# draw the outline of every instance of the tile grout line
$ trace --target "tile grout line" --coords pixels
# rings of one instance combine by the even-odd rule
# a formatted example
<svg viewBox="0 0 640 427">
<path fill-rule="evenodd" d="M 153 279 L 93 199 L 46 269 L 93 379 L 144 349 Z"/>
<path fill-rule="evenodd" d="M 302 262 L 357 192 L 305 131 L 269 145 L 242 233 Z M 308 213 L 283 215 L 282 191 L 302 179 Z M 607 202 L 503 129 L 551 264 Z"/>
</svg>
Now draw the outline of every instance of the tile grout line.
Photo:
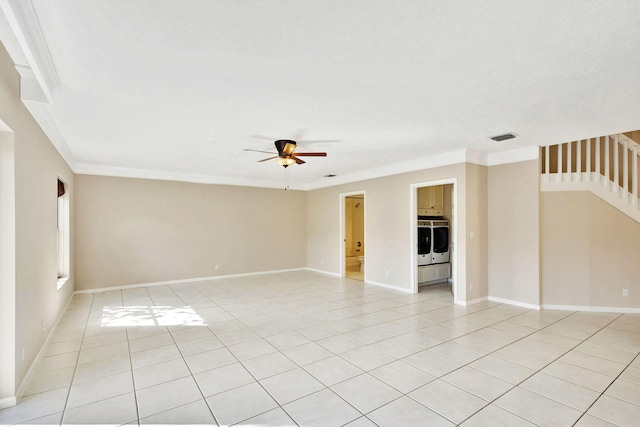
<svg viewBox="0 0 640 427">
<path fill-rule="evenodd" d="M 522 380 L 511 388 L 492 400 L 488 402 L 488 404 L 479 409 L 464 420 L 462 422 L 466 421 L 485 408 L 490 405 L 503 396 L 516 388 L 532 377 L 539 373 L 544 369 L 564 356 L 587 340 L 595 335 L 604 329 L 616 320 L 622 316 L 622 313 L 590 335 L 579 343 L 569 349 L 539 369 L 535 370 L 535 372 Z M 533 334 L 543 330 L 557 323 L 574 315 L 580 312 L 576 311 L 554 322 L 531 334 L 525 336 L 513 342 L 516 342 L 528 337 Z M 533 391 L 529 390 L 531 392 L 543 397 L 554 401 L 562 405 L 570 407 Z M 502 409 L 512 414 L 521 418 L 519 415 L 500 407 Z M 525 421 L 534 423 L 530 419 Z M 499 349 L 495 351 L 501 350 Z"/>
<path fill-rule="evenodd" d="M 201 396 L 205 403 L 216 424 L 220 425 L 220 424 L 216 416 L 206 400 L 207 399 L 202 390 L 199 383 L 197 381 L 193 372 L 191 368 L 187 362 L 183 353 L 174 337 L 171 329 L 167 326 L 167 330 L 176 348 L 180 354 L 181 359 L 187 368 L 190 374 L 193 381 L 200 392 Z M 181 300 L 183 304 L 187 305 L 183 298 L 176 294 L 174 290 L 171 286 L 168 286 L 176 297 Z M 188 402 L 175 408 L 171 408 L 166 411 L 162 411 L 155 415 L 161 414 L 170 410 L 185 406 L 194 402 Z M 145 286 L 145 290 L 153 302 L 153 297 L 148 293 L 148 289 Z M 174 380 L 169 380 L 164 383 L 168 382 Z"/>
<path fill-rule="evenodd" d="M 66 416 L 67 408 L 72 389 L 79 364 L 79 362 L 82 352 L 84 342 L 86 335 L 88 323 L 92 312 L 95 299 L 94 295 L 92 295 L 91 301 L 88 312 L 84 327 L 79 350 L 78 351 L 78 356 L 77 356 L 71 381 L 63 409 L 60 421 L 60 425 L 63 424 Z"/>
<path fill-rule="evenodd" d="M 640 357 L 640 353 L 638 353 L 613 380 L 599 395 L 589 406 L 578 419 L 573 425 L 575 426 L 580 419 L 587 413 L 589 409 L 591 409 L 596 402 L 598 402 L 601 397 L 605 395 L 606 392 L 619 378 L 631 365 L 634 361 Z M 615 319 L 614 321 L 622 317 L 622 315 Z M 616 397 L 611 396 L 612 398 L 617 399 Z M 601 418 L 596 416 L 596 418 L 601 419 Z M 625 401 L 621 399 L 617 400 Z M 610 421 L 604 420 L 602 420 L 608 422 Z M 626 402 L 629 403 L 631 402 Z"/>
<path fill-rule="evenodd" d="M 528 310 L 523 312 L 501 319 L 475 330 L 467 332 L 462 335 L 454 337 L 439 343 L 410 354 L 401 358 L 391 355 L 381 350 L 377 350 L 394 358 L 395 360 L 367 371 L 363 370 L 363 373 L 367 373 L 375 378 L 375 375 L 369 373 L 370 371 L 397 361 L 401 361 L 401 359 L 431 348 L 454 341 L 459 338 L 473 334 L 473 333 L 484 329 L 488 329 L 495 325 L 526 314 L 532 311 Z M 257 332 L 254 328 L 262 324 L 251 326 L 244 321 L 245 317 L 236 317 L 235 312 L 239 313 L 243 310 L 230 312 L 214 300 L 215 296 L 211 296 L 203 292 L 195 286 L 191 284 L 187 284 L 198 292 L 212 302 L 215 306 L 220 308 L 233 317 L 233 320 L 240 322 L 248 329 L 256 333 L 258 338 L 266 342 L 271 346 L 275 348 L 274 354 L 277 352 L 289 360 L 292 360 L 282 352 L 284 351 L 276 347 L 264 336 Z M 591 338 L 596 334 L 606 328 L 622 316 L 622 314 L 617 317 L 586 338 L 579 340 L 580 342 L 567 350 L 556 358 L 527 377 L 512 387 L 504 393 L 494 399 L 478 411 L 477 411 L 469 417 L 467 419 L 478 413 L 487 406 L 491 404 L 508 392 L 519 386 L 534 375 L 540 372 L 545 368 L 576 348 L 577 347 Z M 580 312 L 574 312 L 553 322 L 533 331 L 530 333 L 515 340 L 496 349 L 457 368 L 450 372 L 439 376 L 434 379 L 441 379 L 445 376 L 462 368 L 467 366 L 476 361 L 482 358 L 492 354 L 510 345 L 525 339 L 541 331 L 543 331 L 547 328 Z M 303 299 L 301 296 L 284 303 L 278 303 L 276 296 L 275 298 L 271 292 L 264 295 L 269 295 L 269 298 L 260 298 L 261 301 L 268 300 L 280 305 L 282 309 L 274 312 L 289 311 L 297 313 L 299 315 L 307 317 L 315 322 L 317 326 L 323 325 L 327 322 L 312 316 L 306 316 L 302 313 L 298 311 L 300 306 L 299 304 L 291 304 Z M 404 304 L 398 304 L 396 305 L 378 309 L 374 311 L 368 311 L 357 314 L 353 314 L 338 320 L 354 319 L 361 316 L 367 316 L 382 312 L 399 310 L 405 307 L 423 302 L 427 302 L 433 300 L 444 299 L 444 297 L 435 297 L 437 298 L 426 299 Z M 396 311 L 403 316 L 392 320 L 373 324 L 365 324 L 360 328 L 353 330 L 355 331 L 388 323 L 399 321 L 426 313 L 433 312 L 449 307 L 454 306 L 453 304 L 448 304 L 440 307 L 435 307 L 431 310 L 421 313 L 410 314 L 400 311 Z M 238 303 L 246 304 L 260 311 L 260 314 L 270 315 L 272 312 L 266 312 L 261 310 L 255 305 L 250 303 L 257 300 L 245 300 L 241 297 L 247 293 L 243 291 L 244 292 L 226 293 L 228 294 L 227 298 L 234 298 L 238 300 Z M 436 322 L 432 325 L 440 325 L 440 324 L 453 321 L 457 319 L 462 319 L 465 317 L 488 310 L 499 305 L 499 303 L 491 306 L 483 308 L 479 310 L 459 315 L 454 311 L 452 314 L 457 316 L 447 319 L 438 321 L 440 322 Z M 194 381 L 195 381 L 203 397 L 204 397 L 202 390 L 197 382 L 192 370 L 186 362 L 185 357 L 177 342 L 172 330 L 167 327 L 167 330 L 172 338 L 174 344 L 177 348 Z M 289 327 L 291 331 L 302 335 L 311 342 L 315 343 L 325 349 L 333 355 L 320 359 L 320 361 L 332 357 L 336 356 L 350 364 L 353 364 L 341 356 L 343 352 L 339 354 L 328 349 L 317 342 L 319 340 L 311 340 L 297 329 L 293 329 Z M 326 312 L 328 313 L 338 311 L 351 307 L 355 307 L 359 305 L 381 303 L 382 307 L 385 301 L 393 301 L 397 298 L 392 298 L 390 299 L 381 299 L 368 302 L 361 301 L 359 304 L 354 302 L 354 304 L 349 306 L 336 308 Z M 220 340 L 223 348 L 224 348 L 232 354 L 237 363 L 249 372 L 254 381 L 259 383 L 264 388 L 260 382 L 245 366 L 243 362 L 233 353 L 225 343 Z M 85 322 L 85 327 L 83 333 L 83 337 L 81 341 L 81 348 L 76 359 L 76 364 L 74 367 L 73 377 L 75 378 L 83 343 L 86 336 L 88 326 Z M 131 347 L 129 337 L 129 329 L 125 327 L 129 353 L 129 360 L 133 376 L 133 369 Z M 618 378 L 633 362 L 634 358 L 622 371 L 591 405 L 590 407 L 595 403 Z M 357 348 L 368 347 L 373 347 L 373 345 L 382 341 L 398 337 L 400 335 L 393 335 L 395 336 L 385 338 L 368 344 L 366 342 L 362 342 L 363 346 Z M 302 366 L 293 361 L 296 367 L 291 370 L 300 368 L 316 380 L 319 381 L 314 375 L 305 368 L 306 365 Z M 321 391 L 327 388 L 350 406 L 353 407 L 350 403 L 334 392 L 331 388 L 320 381 L 320 383 L 325 387 L 318 391 Z M 333 329 L 337 332 L 335 336 L 345 336 L 360 341 L 355 338 L 349 337 L 348 333 L 353 331 L 342 332 L 333 328 L 334 327 L 326 326 Z M 415 389 L 405 393 L 399 391 L 401 395 L 395 399 L 381 406 L 384 406 L 399 399 L 404 396 L 410 397 L 406 395 L 416 390 Z M 348 298 L 363 299 L 370 295 L 375 295 L 378 293 L 370 293 L 357 296 L 350 297 Z M 278 403 L 265 388 L 265 392 L 275 401 L 279 408 L 289 415 L 284 409 L 283 406 Z M 73 383 L 73 378 L 72 379 L 72 383 L 67 393 L 67 397 L 63 414 L 64 415 Z M 304 292 L 298 295 L 303 295 L 312 294 L 307 297 L 313 297 L 314 292 L 312 290 L 308 292 Z M 212 333 L 214 337 L 219 340 L 216 333 L 210 329 L 210 325 L 206 326 Z M 288 327 L 288 325 L 284 324 L 282 320 L 279 319 L 269 323 L 281 323 Z M 367 415 L 354 408 L 363 417 L 370 420 Z M 292 402 L 308 397 L 311 393 L 310 394 L 294 399 Z M 171 288 L 172 292 L 184 302 L 185 300 L 174 292 L 173 288 Z M 151 299 L 153 301 L 154 301 L 149 292 L 149 291 L 145 286 L 145 290 Z M 405 333 L 409 333 L 411 331 L 416 331 L 425 328 L 415 328 Z M 251 360 L 265 355 L 259 355 L 245 360 Z M 397 389 L 384 381 L 380 380 L 385 384 L 396 390 Z M 554 345 L 554 344 L 543 341 L 539 341 L 543 344 Z M 349 292 L 341 291 L 340 293 L 348 296 Z M 136 396 L 136 409 L 138 412 L 137 401 L 137 396 L 134 392 L 134 396 Z M 95 300 L 93 296 L 92 297 L 91 308 L 93 305 Z M 325 302 L 330 303 L 338 299 L 334 299 L 332 300 L 328 300 Z M 380 408 L 376 408 L 366 413 L 368 414 Z M 548 332 L 554 335 L 562 336 L 552 332 Z M 134 384 L 134 391 L 135 393 L 135 378 L 133 378 Z M 92 311 L 90 308 L 89 312 L 89 316 L 91 316 Z M 121 299 L 125 299 L 121 291 Z M 583 412 L 582 417 L 589 408 Z M 251 416 L 250 418 L 252 418 L 261 414 Z M 468 347 L 472 350 L 476 350 L 472 347 Z M 433 322 L 426 319 L 424 320 L 428 322 Z M 403 296 L 398 296 L 399 300 Z M 228 306 L 235 303 L 229 303 Z M 448 327 L 450 326 L 442 325 L 444 327 Z M 138 422 L 140 417 L 138 413 Z M 249 342 L 252 340 L 244 341 L 245 342 Z M 360 369 L 357 365 L 353 365 Z M 423 406 L 420 402 L 416 402 Z M 455 326 L 450 328 L 455 329 Z M 209 411 L 212 411 L 209 406 Z M 459 388 L 453 384 L 454 387 Z M 465 345 L 459 344 L 465 347 Z M 235 387 L 229 390 L 237 388 Z M 460 389 L 462 390 L 466 392 L 466 390 Z M 561 379 L 559 380 L 566 381 Z"/>
</svg>

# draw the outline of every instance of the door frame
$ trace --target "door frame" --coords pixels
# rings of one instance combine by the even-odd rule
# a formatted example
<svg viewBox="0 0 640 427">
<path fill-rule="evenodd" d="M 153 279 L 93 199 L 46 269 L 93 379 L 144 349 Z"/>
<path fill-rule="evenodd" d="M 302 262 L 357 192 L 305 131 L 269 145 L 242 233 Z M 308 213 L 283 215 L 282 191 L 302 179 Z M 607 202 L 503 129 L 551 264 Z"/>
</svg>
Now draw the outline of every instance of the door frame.
<svg viewBox="0 0 640 427">
<path fill-rule="evenodd" d="M 14 132 L 0 119 L 0 233 L 2 237 L 0 241 L 0 409 L 17 405 L 16 386 L 16 279 L 15 200 L 15 168 L 14 145 Z"/>
<path fill-rule="evenodd" d="M 451 270 L 452 274 L 451 278 L 452 282 L 453 300 L 457 301 L 459 281 L 457 279 L 457 270 L 459 265 L 458 258 L 457 242 L 458 234 L 458 208 L 457 203 L 458 181 L 456 177 L 444 179 L 415 183 L 410 185 L 410 236 L 409 242 L 410 246 L 410 273 L 411 293 L 418 293 L 418 283 L 416 251 L 417 245 L 417 210 L 418 188 L 431 186 L 453 184 L 453 188 L 451 197 L 452 211 L 451 226 L 454 232 L 450 234 L 450 262 L 455 266 Z"/>
<path fill-rule="evenodd" d="M 348 196 L 363 195 L 364 207 L 364 226 L 363 224 L 364 232 L 364 252 L 366 257 L 368 252 L 366 248 L 368 239 L 367 236 L 367 211 L 366 190 L 359 191 L 353 191 L 339 194 L 340 212 L 340 218 L 339 222 L 340 226 L 339 240 L 340 266 L 340 277 L 346 277 L 346 217 L 346 199 Z M 365 265 L 363 275 L 363 280 L 366 284 L 366 273 L 367 265 L 365 260 Z"/>
</svg>

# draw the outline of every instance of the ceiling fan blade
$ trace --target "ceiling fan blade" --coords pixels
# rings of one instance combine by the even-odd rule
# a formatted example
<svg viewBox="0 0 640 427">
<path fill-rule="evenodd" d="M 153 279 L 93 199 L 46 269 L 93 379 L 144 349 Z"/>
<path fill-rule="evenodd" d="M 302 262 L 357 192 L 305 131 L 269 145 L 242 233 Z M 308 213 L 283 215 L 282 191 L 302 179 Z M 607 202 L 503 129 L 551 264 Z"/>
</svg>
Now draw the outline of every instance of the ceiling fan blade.
<svg viewBox="0 0 640 427">
<path fill-rule="evenodd" d="M 244 151 L 248 151 L 255 152 L 271 154 L 276 154 L 271 151 L 258 150 L 252 149 L 244 149 Z"/>
<path fill-rule="evenodd" d="M 293 156 L 294 161 L 295 159 L 296 164 L 302 164 L 307 163 L 301 159 L 297 158 L 298 157 Z"/>
<path fill-rule="evenodd" d="M 259 162 L 263 162 L 278 158 L 279 157 L 281 157 L 277 155 L 275 156 L 264 159 L 257 161 Z"/>
<path fill-rule="evenodd" d="M 308 140 L 303 139 L 296 141 L 302 144 L 313 143 L 336 143 L 341 141 L 339 140 Z"/>
<path fill-rule="evenodd" d="M 259 139 L 268 141 L 272 142 L 276 140 L 276 138 L 273 138 L 260 135 L 251 135 L 250 137 L 255 139 Z"/>
<path fill-rule="evenodd" d="M 324 152 L 301 152 L 303 153 L 294 152 L 293 155 L 294 157 L 301 156 L 309 156 L 322 157 L 326 157 L 328 153 Z"/>
</svg>

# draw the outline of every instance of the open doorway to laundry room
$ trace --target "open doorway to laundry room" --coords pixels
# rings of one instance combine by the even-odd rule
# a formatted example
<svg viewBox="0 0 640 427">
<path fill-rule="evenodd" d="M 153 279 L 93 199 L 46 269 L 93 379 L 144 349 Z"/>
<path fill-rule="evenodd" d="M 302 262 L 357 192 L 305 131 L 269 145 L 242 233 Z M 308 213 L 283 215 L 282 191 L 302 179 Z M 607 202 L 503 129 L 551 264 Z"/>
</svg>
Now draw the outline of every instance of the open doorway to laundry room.
<svg viewBox="0 0 640 427">
<path fill-rule="evenodd" d="M 452 292 L 455 300 L 456 292 L 455 281 L 457 260 L 455 248 L 457 227 L 455 179 L 450 179 L 416 184 L 412 185 L 412 256 L 413 286 L 414 292 L 445 291 Z"/>
<path fill-rule="evenodd" d="M 344 194 L 342 203 L 343 209 L 343 253 L 343 276 L 349 278 L 364 281 L 365 275 L 365 193 L 363 192 Z"/>
</svg>

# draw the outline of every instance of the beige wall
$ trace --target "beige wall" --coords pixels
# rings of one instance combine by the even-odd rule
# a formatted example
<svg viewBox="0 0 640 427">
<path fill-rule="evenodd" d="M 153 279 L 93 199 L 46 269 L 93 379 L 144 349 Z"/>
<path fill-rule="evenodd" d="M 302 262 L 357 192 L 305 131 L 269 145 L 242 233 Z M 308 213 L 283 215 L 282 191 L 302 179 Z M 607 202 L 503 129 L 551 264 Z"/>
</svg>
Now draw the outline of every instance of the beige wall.
<svg viewBox="0 0 640 427">
<path fill-rule="evenodd" d="M 467 300 L 471 301 L 488 296 L 488 274 L 487 270 L 488 256 L 487 187 L 487 167 L 473 164 L 466 164 L 466 206 L 467 232 L 465 236 L 467 243 Z"/>
<path fill-rule="evenodd" d="M 73 276 L 59 292 L 57 288 L 57 180 L 60 176 L 67 184 L 72 206 L 74 201 L 74 175 L 22 103 L 19 97 L 19 77 L 14 65 L 4 48 L 0 44 L 0 119 L 12 130 L 14 142 L 15 194 L 15 287 L 15 339 L 13 343 L 14 351 L 13 360 L 9 361 L 3 359 L 0 363 L 15 365 L 14 378 L 1 378 L 0 383 L 1 391 L 0 399 L 8 398 L 16 391 L 9 389 L 19 387 L 50 331 L 72 294 L 74 287 Z M 21 349 L 24 345 L 26 359 L 22 362 Z M 0 309 L 6 304 L 13 304 L 9 301 L 0 301 Z M 46 323 L 42 333 L 42 321 Z M 1 286 L 11 286 L 5 282 Z M 70 223 L 73 228 L 73 216 Z M 73 245 L 71 252 L 73 258 Z"/>
<path fill-rule="evenodd" d="M 541 252 L 542 274 L 542 299 L 544 304 L 595 307 L 640 307 L 640 265 L 637 261 L 637 255 L 640 251 L 640 225 L 589 192 L 543 192 L 541 196 Z M 628 289 L 630 295 L 626 298 L 621 295 L 624 288 Z"/>
<path fill-rule="evenodd" d="M 538 160 L 528 161 L 488 167 L 488 205 L 489 219 L 488 262 L 489 296 L 535 305 L 540 304 L 539 225 L 539 183 Z"/>
<path fill-rule="evenodd" d="M 340 247 L 342 240 L 340 233 L 340 194 L 366 191 L 366 214 L 365 235 L 367 256 L 366 267 L 366 281 L 411 290 L 411 258 L 415 259 L 415 248 L 410 248 L 410 233 L 415 233 L 415 211 L 410 211 L 411 195 L 411 185 L 452 178 L 457 178 L 456 203 L 459 236 L 466 235 L 466 199 L 465 186 L 466 166 L 462 164 L 440 167 L 319 189 L 307 192 L 307 263 L 308 267 L 334 274 L 340 275 Z M 467 253 L 465 239 L 459 239 L 456 248 L 458 252 L 457 281 L 462 284 L 458 299 L 466 300 L 465 286 L 467 270 L 465 257 L 471 257 L 470 262 L 476 264 L 479 253 Z"/>
<path fill-rule="evenodd" d="M 259 188 L 82 175 L 76 175 L 76 285 L 78 289 L 88 289 L 163 281 L 296 268 L 304 268 L 306 260 L 306 197 L 304 192 Z"/>
</svg>

